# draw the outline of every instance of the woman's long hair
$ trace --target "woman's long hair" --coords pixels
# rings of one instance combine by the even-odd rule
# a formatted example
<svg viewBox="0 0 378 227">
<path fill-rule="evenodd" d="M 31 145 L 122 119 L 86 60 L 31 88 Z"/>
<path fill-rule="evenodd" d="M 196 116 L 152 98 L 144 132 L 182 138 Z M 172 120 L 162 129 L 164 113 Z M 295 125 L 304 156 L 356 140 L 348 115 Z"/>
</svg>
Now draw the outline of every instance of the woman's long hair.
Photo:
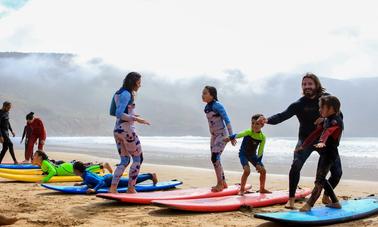
<svg viewBox="0 0 378 227">
<path fill-rule="evenodd" d="M 126 90 L 131 94 L 132 98 L 132 100 L 134 100 L 135 94 L 134 89 L 137 85 L 137 81 L 141 79 L 141 75 L 139 73 L 135 72 L 129 72 L 125 78 L 124 77 L 122 88 Z"/>
</svg>

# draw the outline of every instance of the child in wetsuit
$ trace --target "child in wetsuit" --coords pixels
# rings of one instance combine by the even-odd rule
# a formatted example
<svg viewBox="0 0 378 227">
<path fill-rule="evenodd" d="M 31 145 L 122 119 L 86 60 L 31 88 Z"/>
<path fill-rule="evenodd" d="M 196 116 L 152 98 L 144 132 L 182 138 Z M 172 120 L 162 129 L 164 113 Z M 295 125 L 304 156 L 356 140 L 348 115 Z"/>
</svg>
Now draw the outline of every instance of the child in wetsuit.
<svg viewBox="0 0 378 227">
<path fill-rule="evenodd" d="M 230 120 L 222 104 L 218 102 L 217 95 L 217 91 L 215 87 L 210 86 L 206 86 L 203 90 L 202 95 L 202 100 L 207 103 L 204 111 L 208 120 L 209 127 L 211 135 L 211 140 L 210 144 L 211 150 L 211 160 L 213 164 L 215 171 L 217 179 L 217 186 L 212 187 L 212 191 L 218 192 L 228 187 L 226 183 L 224 174 L 220 159 L 220 157 L 226 145 L 224 138 L 229 135 L 233 134 Z M 236 139 L 232 139 L 231 141 L 234 146 L 236 143 Z"/>
<path fill-rule="evenodd" d="M 41 183 L 45 183 L 49 181 L 53 176 L 75 176 L 75 174 L 73 170 L 73 163 L 68 162 L 57 165 L 52 163 L 48 158 L 48 157 L 45 152 L 41 151 L 42 150 L 37 150 L 34 154 L 33 160 L 33 164 L 38 165 L 46 176 L 41 180 Z M 90 165 L 86 167 L 86 170 L 92 172 L 99 172 L 103 171 L 104 167 L 108 169 L 109 165 L 109 164 L 105 163 L 105 165 L 100 163 L 101 164 L 96 164 Z"/>
<path fill-rule="evenodd" d="M 263 153 L 266 140 L 266 136 L 262 133 L 261 128 L 265 125 L 257 121 L 259 117 L 264 116 L 261 114 L 254 114 L 251 119 L 251 128 L 237 134 L 234 134 L 224 140 L 228 143 L 230 140 L 244 137 L 239 151 L 239 156 L 240 162 L 243 168 L 243 174 L 241 178 L 241 184 L 240 193 L 242 196 L 245 192 L 245 187 L 247 179 L 250 174 L 250 167 L 248 163 L 249 161 L 256 169 L 256 170 L 260 175 L 260 193 L 272 193 L 265 189 L 266 175 L 266 170 L 262 162 Z"/>
<path fill-rule="evenodd" d="M 110 187 L 112 182 L 113 176 L 112 174 L 107 174 L 103 176 L 100 176 L 96 174 L 89 171 L 88 170 L 85 164 L 79 161 L 78 161 L 73 164 L 73 170 L 75 174 L 75 175 L 79 176 L 83 179 L 83 183 L 76 183 L 75 186 L 80 186 L 85 185 L 88 187 L 87 192 L 87 194 L 92 194 L 97 192 L 100 188 L 105 187 Z M 129 179 L 127 178 L 123 178 L 121 177 L 119 182 L 118 187 L 127 187 L 128 185 Z M 148 175 L 149 179 L 153 181 L 154 184 L 158 183 L 157 182 L 157 177 L 155 173 L 149 173 L 143 175 Z M 139 174 L 136 180 L 136 183 L 140 183 L 143 178 L 139 178 Z"/>
<path fill-rule="evenodd" d="M 299 211 L 304 212 L 311 210 L 311 209 L 319 197 L 323 188 L 330 199 L 329 203 L 326 206 L 333 208 L 342 208 L 334 192 L 332 187 L 326 178 L 327 175 L 331 167 L 339 157 L 338 148 L 344 126 L 342 118 L 340 115 L 340 102 L 336 96 L 322 96 L 319 103 L 321 117 L 325 118 L 325 119 L 323 124 L 318 126 L 318 128 L 310 134 L 308 138 L 304 141 L 303 145 L 296 150 L 299 152 L 318 140 L 318 143 L 314 145 L 318 150 L 320 155 L 316 175 L 315 186 L 310 197 L 306 203 Z"/>
</svg>

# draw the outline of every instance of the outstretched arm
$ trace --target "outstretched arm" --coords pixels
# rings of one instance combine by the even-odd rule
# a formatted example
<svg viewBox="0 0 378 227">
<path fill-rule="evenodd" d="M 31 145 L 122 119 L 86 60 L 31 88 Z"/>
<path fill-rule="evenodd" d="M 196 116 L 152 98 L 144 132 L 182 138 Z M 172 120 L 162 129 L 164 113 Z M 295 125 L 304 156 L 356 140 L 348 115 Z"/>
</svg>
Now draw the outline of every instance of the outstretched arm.
<svg viewBox="0 0 378 227">
<path fill-rule="evenodd" d="M 290 105 L 286 110 L 282 112 L 272 116 L 268 118 L 266 123 L 273 125 L 279 124 L 280 123 L 289 119 L 296 114 L 297 104 L 298 103 L 294 103 Z"/>
</svg>

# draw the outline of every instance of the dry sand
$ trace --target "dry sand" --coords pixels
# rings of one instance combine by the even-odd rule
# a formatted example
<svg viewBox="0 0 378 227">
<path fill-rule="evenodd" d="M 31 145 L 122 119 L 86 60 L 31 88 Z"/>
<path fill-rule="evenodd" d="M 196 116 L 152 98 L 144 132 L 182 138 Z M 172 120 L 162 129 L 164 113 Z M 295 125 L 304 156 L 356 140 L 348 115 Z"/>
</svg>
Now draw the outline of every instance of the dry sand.
<svg viewBox="0 0 378 227">
<path fill-rule="evenodd" d="M 66 195 L 50 191 L 34 183 L 21 183 L 0 179 L 0 214 L 7 216 L 16 217 L 20 219 L 13 225 L 18 226 L 121 226 L 134 226 L 252 226 L 271 227 L 280 225 L 253 218 L 253 213 L 284 210 L 282 205 L 279 205 L 256 209 L 244 209 L 239 211 L 220 213 L 197 213 L 174 211 L 153 206 L 131 205 L 123 204 L 98 198 L 94 196 L 72 195 Z M 185 188 L 211 186 L 215 184 L 215 177 L 212 170 L 173 166 L 151 165 L 143 163 L 142 172 L 157 172 L 160 181 L 175 179 L 183 180 L 184 184 L 179 188 Z M 366 196 L 373 193 L 378 193 L 378 182 L 356 181 L 345 180 L 340 183 L 336 190 L 336 194 L 342 199 Z M 271 190 L 283 190 L 288 188 L 288 176 L 268 175 L 267 188 Z M 94 161 L 99 158 L 81 154 L 69 154 L 54 152 L 48 152 L 51 158 L 57 160 L 71 160 Z M 378 215 L 365 219 L 334 226 L 378 226 Z M 238 183 L 241 172 L 225 172 L 229 184 Z M 313 188 L 313 178 L 302 178 L 299 186 Z M 253 173 L 248 182 L 252 184 L 254 190 L 258 190 L 258 176 Z M 101 160 L 115 164 L 117 160 Z M 5 160 L 10 161 L 8 154 Z M 303 202 L 296 204 L 301 207 Z"/>
</svg>

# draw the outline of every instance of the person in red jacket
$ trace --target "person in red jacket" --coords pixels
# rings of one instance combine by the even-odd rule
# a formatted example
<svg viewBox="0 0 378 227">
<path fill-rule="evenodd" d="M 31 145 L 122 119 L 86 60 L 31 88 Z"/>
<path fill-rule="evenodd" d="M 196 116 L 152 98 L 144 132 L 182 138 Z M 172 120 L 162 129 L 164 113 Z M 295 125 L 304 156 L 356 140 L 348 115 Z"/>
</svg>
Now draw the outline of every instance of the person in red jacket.
<svg viewBox="0 0 378 227">
<path fill-rule="evenodd" d="M 46 131 L 43 123 L 41 119 L 36 117 L 34 117 L 34 113 L 30 111 L 30 113 L 26 115 L 27 125 L 29 127 L 30 133 L 27 138 L 26 137 L 27 143 L 25 153 L 25 159 L 22 163 L 30 163 L 31 159 L 32 159 L 33 155 L 34 144 L 36 144 L 38 139 L 38 150 L 43 150 L 43 147 L 45 143 L 46 137 Z"/>
</svg>

